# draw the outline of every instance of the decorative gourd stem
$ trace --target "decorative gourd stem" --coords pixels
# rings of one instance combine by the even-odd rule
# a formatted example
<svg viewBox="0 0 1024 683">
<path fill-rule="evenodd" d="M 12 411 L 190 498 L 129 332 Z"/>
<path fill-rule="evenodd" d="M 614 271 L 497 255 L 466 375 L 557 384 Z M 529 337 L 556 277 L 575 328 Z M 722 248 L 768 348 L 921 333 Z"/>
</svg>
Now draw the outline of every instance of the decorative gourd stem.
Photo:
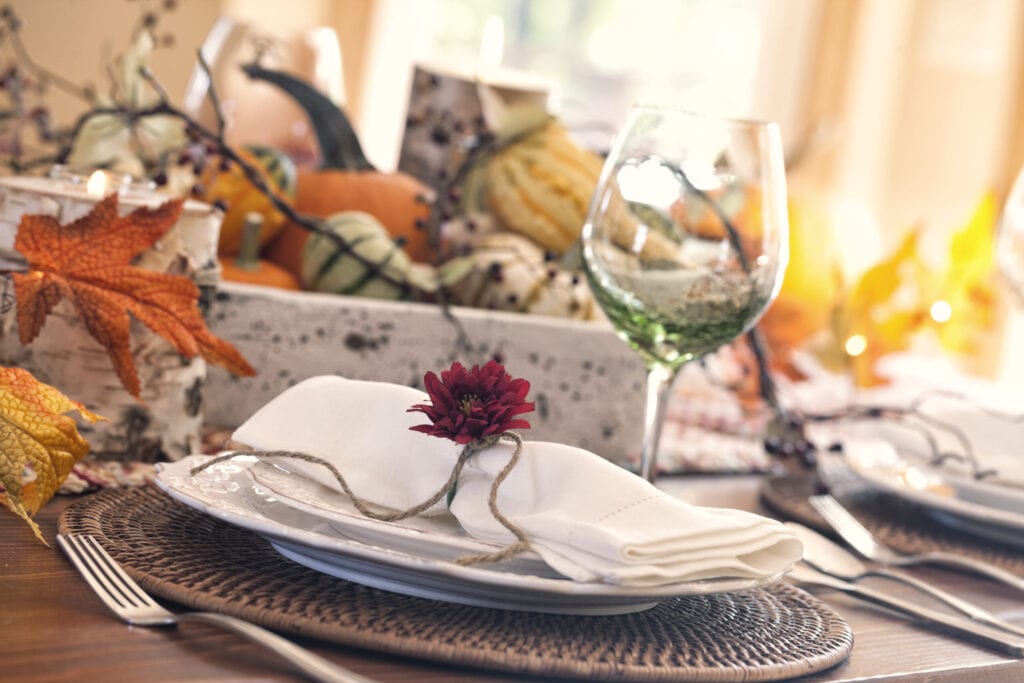
<svg viewBox="0 0 1024 683">
<path fill-rule="evenodd" d="M 243 229 L 240 249 L 234 260 L 234 266 L 244 270 L 258 270 L 259 264 L 260 234 L 263 222 L 263 216 L 255 212 L 246 213 Z"/>
<path fill-rule="evenodd" d="M 367 159 L 356 134 L 346 114 L 327 97 L 304 81 L 284 72 L 264 68 L 258 64 L 252 63 L 241 67 L 245 74 L 255 80 L 261 80 L 275 85 L 294 98 L 308 115 L 318 142 L 321 155 L 321 168 L 331 169 L 377 171 Z"/>
</svg>

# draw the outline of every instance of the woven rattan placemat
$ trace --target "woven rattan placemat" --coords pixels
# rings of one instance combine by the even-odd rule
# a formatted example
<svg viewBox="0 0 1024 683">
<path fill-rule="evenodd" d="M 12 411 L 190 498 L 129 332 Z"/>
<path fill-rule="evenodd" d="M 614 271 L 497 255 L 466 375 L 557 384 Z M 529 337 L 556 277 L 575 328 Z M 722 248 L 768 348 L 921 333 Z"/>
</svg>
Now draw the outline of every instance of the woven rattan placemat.
<svg viewBox="0 0 1024 683">
<path fill-rule="evenodd" d="M 147 591 L 195 608 L 234 614 L 277 630 L 382 652 L 455 664 L 542 675 L 613 680 L 764 681 L 793 677 L 825 669 L 845 659 L 853 644 L 849 627 L 834 611 L 809 594 L 785 584 L 742 592 L 671 599 L 640 613 L 603 617 L 553 615 L 479 608 L 409 597 L 363 586 L 310 570 L 281 557 L 264 539 L 186 507 L 152 487 L 105 490 L 82 499 L 65 510 L 60 521 L 61 533 L 92 533 Z"/>
<path fill-rule="evenodd" d="M 971 535 L 939 523 L 923 507 L 880 493 L 865 490 L 842 500 L 852 513 L 883 542 L 897 550 L 910 553 L 944 550 L 983 560 L 1024 576 L 1024 549 Z M 825 521 L 808 503 L 808 498 L 815 493 L 814 478 L 809 476 L 779 476 L 765 479 L 760 491 L 762 502 L 768 507 L 783 516 L 824 531 L 831 533 Z"/>
</svg>

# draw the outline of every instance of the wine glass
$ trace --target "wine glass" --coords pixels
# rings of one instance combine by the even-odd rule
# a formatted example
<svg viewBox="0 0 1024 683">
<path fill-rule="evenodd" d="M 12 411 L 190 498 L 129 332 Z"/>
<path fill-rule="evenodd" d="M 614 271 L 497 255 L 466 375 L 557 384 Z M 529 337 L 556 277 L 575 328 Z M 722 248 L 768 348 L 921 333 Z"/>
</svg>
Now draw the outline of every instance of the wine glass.
<svg viewBox="0 0 1024 683">
<path fill-rule="evenodd" d="M 1013 292 L 1019 305 L 1024 305 L 1024 168 L 1022 168 L 1015 181 L 1005 203 L 999 226 L 996 246 L 998 267 L 1003 277 Z"/>
<path fill-rule="evenodd" d="M 704 116 L 676 109 L 635 106 L 613 144 L 594 193 L 582 235 L 584 270 L 594 294 L 616 331 L 643 358 L 647 371 L 646 408 L 640 466 L 641 477 L 654 481 L 656 456 L 666 402 L 682 365 L 709 352 L 752 327 L 779 290 L 788 257 L 788 223 L 785 174 L 780 132 L 777 124 Z"/>
</svg>

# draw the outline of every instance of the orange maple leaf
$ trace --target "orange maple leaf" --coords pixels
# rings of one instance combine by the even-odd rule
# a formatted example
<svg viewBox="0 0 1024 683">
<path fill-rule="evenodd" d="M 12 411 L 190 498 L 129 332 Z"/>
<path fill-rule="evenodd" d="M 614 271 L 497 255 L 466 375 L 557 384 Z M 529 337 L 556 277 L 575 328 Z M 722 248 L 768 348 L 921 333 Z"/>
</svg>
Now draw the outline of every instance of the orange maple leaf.
<svg viewBox="0 0 1024 683">
<path fill-rule="evenodd" d="M 62 227 L 54 217 L 46 215 L 23 215 L 14 246 L 30 264 L 28 273 L 13 273 L 20 341 L 28 345 L 39 334 L 49 313 L 63 297 L 70 299 L 90 334 L 107 349 L 120 382 L 137 399 L 142 391 L 130 348 L 129 313 L 171 344 L 180 354 L 191 359 L 197 355 L 238 375 L 255 375 L 255 371 L 233 345 L 213 335 L 207 328 L 198 307 L 199 288 L 185 276 L 159 273 L 130 265 L 132 259 L 160 239 L 177 221 L 183 209 L 183 200 L 171 200 L 155 208 L 140 207 L 124 217 L 118 215 L 118 197 L 115 192 L 99 202 L 89 214 Z"/>
<path fill-rule="evenodd" d="M 80 403 L 73 401 L 51 386 L 40 382 L 24 369 L 0 367 L 0 502 L 26 521 L 40 540 L 46 543 L 38 527 L 31 518 L 53 495 L 72 469 L 89 451 L 89 443 L 78 433 L 75 420 L 64 414 L 76 410 L 89 422 L 106 419 L 89 411 Z"/>
</svg>

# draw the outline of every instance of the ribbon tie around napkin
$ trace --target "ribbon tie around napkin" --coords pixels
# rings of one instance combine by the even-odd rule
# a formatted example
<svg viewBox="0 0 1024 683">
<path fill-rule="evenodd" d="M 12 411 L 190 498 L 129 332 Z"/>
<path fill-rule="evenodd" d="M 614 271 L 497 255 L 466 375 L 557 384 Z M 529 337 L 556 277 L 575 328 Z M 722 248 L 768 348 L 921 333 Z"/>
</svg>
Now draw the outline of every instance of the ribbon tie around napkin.
<svg viewBox="0 0 1024 683">
<path fill-rule="evenodd" d="M 755 514 L 737 510 L 695 507 L 665 494 L 646 481 L 586 450 L 554 443 L 525 441 L 518 463 L 498 490 L 497 509 L 526 534 L 532 549 L 554 569 L 576 581 L 651 586 L 716 577 L 761 578 L 788 571 L 802 555 L 802 545 L 783 525 Z M 326 460 L 342 472 L 353 491 L 366 500 L 391 509 L 406 509 L 432 496 L 447 480 L 463 447 L 451 441 L 408 430 L 424 418 L 406 409 L 425 400 L 422 391 L 398 385 L 325 376 L 302 381 L 270 401 L 235 432 L 233 438 L 256 449 L 298 451 Z M 492 481 L 510 459 L 514 446 L 502 441 L 471 457 L 461 476 L 449 511 L 474 538 L 505 544 L 516 540 L 494 517 L 487 505 Z M 291 459 L 286 466 L 337 490 L 339 484 L 323 466 Z M 444 514 L 443 501 L 424 514 Z"/>
</svg>

